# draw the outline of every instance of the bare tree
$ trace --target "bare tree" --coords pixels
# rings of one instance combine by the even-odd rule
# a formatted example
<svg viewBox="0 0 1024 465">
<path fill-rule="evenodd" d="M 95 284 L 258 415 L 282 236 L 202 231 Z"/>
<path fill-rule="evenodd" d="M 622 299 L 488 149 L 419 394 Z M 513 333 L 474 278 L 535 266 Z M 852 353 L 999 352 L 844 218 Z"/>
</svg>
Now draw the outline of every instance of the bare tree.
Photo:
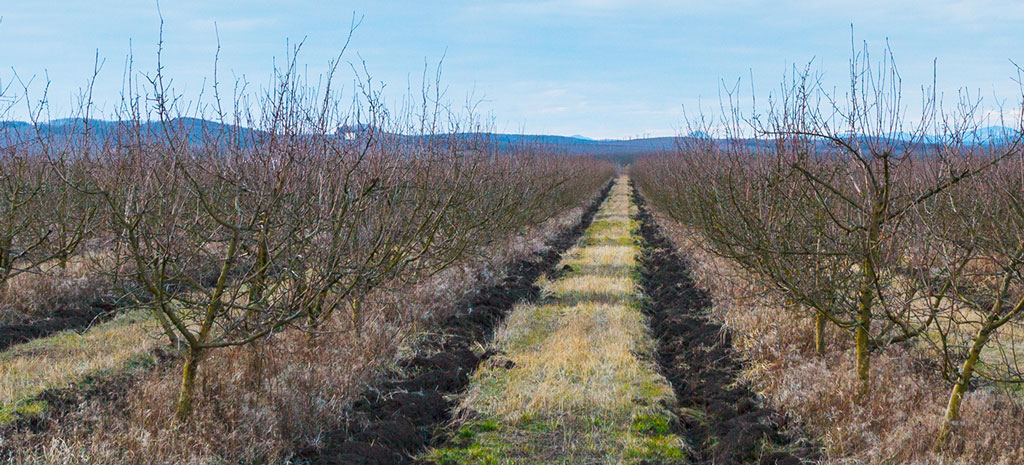
<svg viewBox="0 0 1024 465">
<path fill-rule="evenodd" d="M 940 140 L 963 140 L 970 127 L 949 122 L 973 120 L 977 104 L 960 105 L 950 114 L 940 114 L 933 90 L 924 93 L 921 118 L 908 123 L 899 74 L 889 50 L 876 69 L 865 51 L 852 55 L 849 91 L 840 96 L 823 88 L 820 77 L 806 69 L 794 75 L 769 102 L 767 114 L 744 118 L 731 98 L 725 105 L 730 138 L 724 142 L 684 139 L 680 161 L 661 161 L 665 164 L 681 163 L 679 181 L 692 186 L 665 187 L 660 179 L 668 169 L 650 164 L 638 178 L 645 191 L 660 199 L 675 219 L 693 226 L 705 236 L 714 252 L 735 260 L 815 316 L 818 347 L 821 351 L 823 326 L 827 321 L 851 332 L 856 344 L 856 371 L 860 382 L 859 399 L 869 394 L 871 352 L 875 347 L 920 336 L 936 319 L 936 312 L 920 306 L 923 275 L 905 271 L 928 266 L 920 260 L 932 257 L 908 217 L 914 208 L 1018 152 L 1020 132 L 983 163 L 970 163 L 928 137 L 930 131 L 938 132 Z M 744 126 L 752 130 L 754 138 L 741 138 Z"/>
<path fill-rule="evenodd" d="M 936 441 L 937 450 L 945 446 L 959 417 L 963 396 L 978 378 L 991 382 L 1019 384 L 1024 382 L 1016 340 L 1019 336 L 1021 315 L 1024 310 L 1024 211 L 1024 160 L 1018 154 L 1011 163 L 1005 163 L 920 206 L 917 220 L 928 229 L 928 240 L 935 243 L 936 266 L 930 272 L 932 281 L 945 282 L 943 299 L 929 300 L 939 317 L 934 327 L 934 337 L 928 339 L 937 349 L 943 376 L 952 386 L 944 422 Z M 979 159 L 1001 155 L 1002 149 L 976 145 L 960 149 L 969 152 L 985 152 Z"/>
<path fill-rule="evenodd" d="M 83 103 L 70 123 L 61 127 L 44 126 L 40 120 L 50 110 L 45 95 L 36 106 L 28 106 L 31 122 L 21 127 L 7 126 L 0 127 L 0 295 L 5 292 L 7 280 L 19 274 L 42 272 L 41 266 L 51 264 L 66 267 L 68 258 L 80 251 L 80 245 L 95 234 L 98 204 L 87 188 L 84 165 L 92 132 L 88 124 L 89 106 Z M 28 93 L 29 85 L 18 78 L 24 92 Z M 89 87 L 99 71 L 98 64 Z"/>
</svg>

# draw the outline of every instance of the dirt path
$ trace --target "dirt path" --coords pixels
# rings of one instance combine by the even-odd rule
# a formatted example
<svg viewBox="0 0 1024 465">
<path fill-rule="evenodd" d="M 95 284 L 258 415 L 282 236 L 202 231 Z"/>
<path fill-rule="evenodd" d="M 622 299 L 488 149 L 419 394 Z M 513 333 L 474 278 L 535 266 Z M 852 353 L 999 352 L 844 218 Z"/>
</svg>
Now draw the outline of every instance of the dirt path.
<svg viewBox="0 0 1024 465">
<path fill-rule="evenodd" d="M 601 196 L 585 213 L 579 224 L 561 233 L 549 244 L 550 248 L 543 255 L 513 264 L 503 284 L 481 290 L 457 312 L 445 319 L 420 349 L 420 354 L 399 362 L 400 370 L 387 374 L 383 382 L 363 394 L 361 399 L 355 403 L 348 426 L 326 434 L 320 447 L 298 451 L 295 462 L 312 464 L 383 465 L 412 463 L 414 455 L 429 446 L 446 440 L 441 427 L 451 420 L 455 394 L 464 390 L 469 383 L 469 376 L 477 367 L 495 354 L 489 351 L 481 353 L 475 349 L 487 343 L 496 327 L 517 302 L 537 299 L 540 290 L 535 283 L 543 274 L 549 272 L 559 260 L 561 254 L 574 244 L 591 221 L 607 193 L 607 188 Z"/>
<path fill-rule="evenodd" d="M 686 463 L 685 442 L 671 430 L 675 400 L 671 387 L 659 371 L 654 355 L 654 344 L 641 311 L 639 287 L 635 279 L 640 252 L 634 237 L 636 230 L 631 218 L 634 210 L 626 177 L 620 178 L 579 244 L 568 252 L 560 264 L 561 274 L 541 280 L 542 300 L 517 306 L 499 330 L 490 349 L 500 354 L 481 366 L 460 406 L 460 429 L 448 445 L 430 452 L 425 458 L 439 464 L 659 464 Z"/>
<path fill-rule="evenodd" d="M 784 419 L 770 408 L 766 408 L 760 398 L 738 379 L 743 365 L 731 347 L 731 337 L 720 325 L 708 319 L 707 312 L 711 305 L 710 295 L 696 287 L 686 261 L 676 253 L 672 244 L 663 235 L 645 207 L 643 199 L 635 196 L 639 209 L 637 217 L 643 242 L 641 283 L 648 298 L 644 310 L 648 314 L 654 334 L 658 339 L 658 358 L 663 372 L 672 384 L 679 402 L 678 407 L 681 426 L 694 452 L 693 462 L 703 464 L 745 464 L 749 463 L 791 465 L 814 462 L 815 448 L 804 445 L 783 433 L 786 427 Z"/>
</svg>

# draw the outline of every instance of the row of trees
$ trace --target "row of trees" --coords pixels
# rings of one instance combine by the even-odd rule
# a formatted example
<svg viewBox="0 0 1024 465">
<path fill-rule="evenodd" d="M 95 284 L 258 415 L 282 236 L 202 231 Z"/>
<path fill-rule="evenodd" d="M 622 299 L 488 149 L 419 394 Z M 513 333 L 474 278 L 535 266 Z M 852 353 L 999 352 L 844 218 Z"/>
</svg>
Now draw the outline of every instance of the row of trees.
<svg viewBox="0 0 1024 465">
<path fill-rule="evenodd" d="M 871 395 L 871 352 L 889 344 L 910 341 L 934 348 L 942 374 L 952 385 L 945 423 L 935 445 L 943 448 L 958 417 L 963 394 L 981 379 L 1009 383 L 1024 382 L 1013 340 L 1024 306 L 1024 163 L 1021 140 L 1024 120 L 1018 113 L 1010 123 L 999 119 L 1000 129 L 982 128 L 979 102 L 962 93 L 953 110 L 943 110 L 933 89 L 925 91 L 920 119 L 910 122 L 902 99 L 901 81 L 890 54 L 874 65 L 864 50 L 851 60 L 850 88 L 841 94 L 829 91 L 809 68 L 794 74 L 770 100 L 765 114 L 743 116 L 733 94 L 726 94 L 727 117 L 714 123 L 702 119 L 694 130 L 723 135 L 723 139 L 683 138 L 677 154 L 645 159 L 636 164 L 632 175 L 645 195 L 663 212 L 701 235 L 710 251 L 728 258 L 771 286 L 815 321 L 816 351 L 825 354 L 825 327 L 833 324 L 849 333 L 854 342 L 860 402 Z"/>
<path fill-rule="evenodd" d="M 347 107 L 332 88 L 333 72 L 314 87 L 297 74 L 294 59 L 287 69 L 276 71 L 273 85 L 253 103 L 236 96 L 231 115 L 221 111 L 219 95 L 214 99 L 217 122 L 181 117 L 188 112 L 157 75 L 137 82 L 129 71 L 126 95 L 113 123 L 90 121 L 87 101 L 80 116 L 62 125 L 44 124 L 36 111 L 30 125 L 6 125 L 0 140 L 0 284 L 17 273 L 36 273 L 74 257 L 87 258 L 136 304 L 150 309 L 171 344 L 185 353 L 176 421 L 185 422 L 192 412 L 197 370 L 204 358 L 217 348 L 250 344 L 290 327 L 307 332 L 312 339 L 324 331 L 348 331 L 359 338 L 364 322 L 362 300 L 385 285 L 417 280 L 455 265 L 525 228 L 538 224 L 589 199 L 612 176 L 612 165 L 527 149 L 500 149 L 488 137 L 463 134 L 481 129 L 471 117 L 455 115 L 435 100 L 420 113 L 390 114 L 370 79 L 357 83 L 358 92 Z"/>
</svg>

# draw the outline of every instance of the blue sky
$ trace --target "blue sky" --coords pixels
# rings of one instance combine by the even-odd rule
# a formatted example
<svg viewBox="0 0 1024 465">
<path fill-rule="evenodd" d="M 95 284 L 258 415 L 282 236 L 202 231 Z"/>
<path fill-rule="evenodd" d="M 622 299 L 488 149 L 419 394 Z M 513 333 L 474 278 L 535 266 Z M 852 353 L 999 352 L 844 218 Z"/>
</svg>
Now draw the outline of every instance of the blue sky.
<svg viewBox="0 0 1024 465">
<path fill-rule="evenodd" d="M 841 85 L 846 77 L 850 48 L 850 24 L 854 24 L 857 42 L 867 41 L 873 51 L 880 52 L 887 37 L 896 55 L 909 103 L 918 100 L 920 85 L 930 83 L 933 59 L 938 59 L 938 89 L 948 95 L 963 86 L 985 96 L 989 105 L 1003 97 L 1015 105 L 1018 91 L 1011 59 L 1024 65 L 1024 2 L 1000 1 L 734 1 L 525 0 L 521 1 L 229 1 L 165 0 L 162 4 L 165 27 L 165 66 L 176 90 L 193 99 L 212 75 L 216 41 L 214 23 L 220 30 L 222 76 L 243 76 L 256 85 L 268 82 L 273 63 L 286 55 L 286 43 L 307 39 L 300 61 L 315 76 L 345 41 L 353 13 L 364 18 L 344 59 L 356 62 L 363 60 L 374 80 L 385 83 L 391 101 L 397 101 L 409 87 L 418 88 L 425 62 L 434 65 L 444 56 L 442 81 L 448 98 L 460 104 L 471 94 L 499 131 L 611 138 L 675 134 L 683 127 L 683 106 L 692 113 L 700 101 L 707 108 L 716 107 L 722 81 L 733 83 L 740 77 L 762 97 L 777 86 L 785 70 L 812 60 L 830 82 Z M 54 118 L 69 110 L 74 96 L 91 74 L 96 53 L 107 60 L 93 95 L 100 111 L 110 112 L 119 100 L 125 57 L 132 47 L 136 70 L 154 70 L 158 28 L 157 3 L 144 0 L 38 1 L 0 0 L 0 86 L 11 83 L 14 68 L 23 79 L 35 76 L 30 95 L 39 96 L 48 77 Z M 25 105 L 18 105 L 7 119 L 25 119 Z M 351 83 L 351 72 L 346 70 L 345 83 Z"/>
</svg>

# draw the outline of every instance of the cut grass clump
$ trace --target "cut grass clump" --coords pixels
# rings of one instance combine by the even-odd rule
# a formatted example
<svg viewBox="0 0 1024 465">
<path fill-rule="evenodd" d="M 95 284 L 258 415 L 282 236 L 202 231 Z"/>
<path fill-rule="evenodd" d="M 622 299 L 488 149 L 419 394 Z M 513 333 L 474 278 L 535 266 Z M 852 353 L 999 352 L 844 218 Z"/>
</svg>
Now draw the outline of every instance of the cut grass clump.
<svg viewBox="0 0 1024 465">
<path fill-rule="evenodd" d="M 474 444 L 464 448 L 460 448 L 440 449 L 431 453 L 430 459 L 439 465 L 457 465 L 464 464 L 497 465 L 503 463 L 494 455 L 494 451 L 478 444 Z"/>
<path fill-rule="evenodd" d="M 634 415 L 632 422 L 632 430 L 637 433 L 648 435 L 663 435 L 670 433 L 669 426 L 670 419 L 666 415 L 648 414 L 641 414 Z"/>
<path fill-rule="evenodd" d="M 38 416 L 42 414 L 49 405 L 44 401 L 32 399 L 23 399 L 0 407 L 0 425 L 6 424 L 16 420 L 21 417 Z"/>
<path fill-rule="evenodd" d="M 517 305 L 498 332 L 492 346 L 513 361 L 511 368 L 485 365 L 474 375 L 471 387 L 461 405 L 462 418 L 474 418 L 457 431 L 452 444 L 429 452 L 425 458 L 440 464 L 563 464 L 684 463 L 685 442 L 672 433 L 674 393 L 653 362 L 653 343 L 638 304 L 641 298 L 635 277 L 639 250 L 634 241 L 636 223 L 630 219 L 633 208 L 625 178 L 620 179 L 578 246 L 567 253 L 559 267 L 573 271 L 538 283 L 542 289 L 540 302 Z"/>
<path fill-rule="evenodd" d="M 463 426 L 459 429 L 456 436 L 460 439 L 471 439 L 482 433 L 496 431 L 498 427 L 497 423 L 490 421 L 479 421 L 470 423 Z"/>
<path fill-rule="evenodd" d="M 675 435 L 669 434 L 664 435 L 641 437 L 636 444 L 630 446 L 626 451 L 624 455 L 628 458 L 643 463 L 658 460 L 681 463 L 685 461 L 686 457 L 683 451 L 681 439 Z"/>
</svg>

